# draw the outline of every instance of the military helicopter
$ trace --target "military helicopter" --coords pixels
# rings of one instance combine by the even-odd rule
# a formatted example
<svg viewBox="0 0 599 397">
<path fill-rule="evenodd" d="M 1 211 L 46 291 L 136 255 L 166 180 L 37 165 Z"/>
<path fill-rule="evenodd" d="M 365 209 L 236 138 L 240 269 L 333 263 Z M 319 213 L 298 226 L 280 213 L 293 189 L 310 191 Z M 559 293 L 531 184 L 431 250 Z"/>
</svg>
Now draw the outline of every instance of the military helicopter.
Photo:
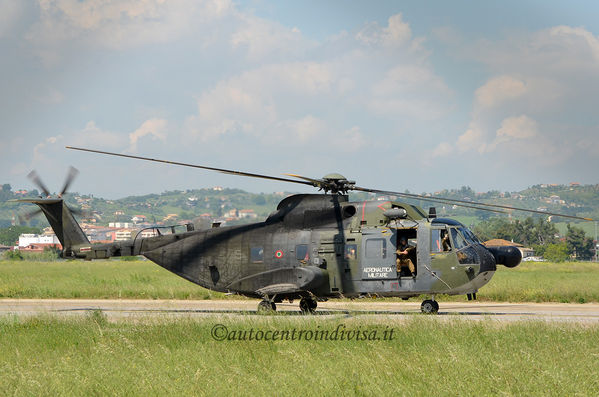
<svg viewBox="0 0 599 397">
<path fill-rule="evenodd" d="M 469 300 L 476 299 L 477 291 L 490 281 L 498 264 L 511 268 L 517 266 L 523 257 L 517 247 L 485 247 L 471 231 L 458 221 L 437 217 L 434 206 L 426 212 L 418 206 L 399 201 L 375 201 L 349 202 L 348 191 L 359 191 L 443 203 L 495 212 L 515 210 L 586 220 L 592 219 L 505 206 L 426 196 L 360 187 L 340 174 L 329 174 L 319 179 L 290 174 L 279 177 L 68 146 L 67 149 L 209 170 L 229 174 L 313 186 L 324 192 L 320 194 L 296 194 L 283 199 L 265 221 L 245 225 L 220 227 L 219 223 L 207 230 L 195 230 L 191 224 L 183 231 L 164 234 L 156 227 L 158 236 L 142 238 L 139 233 L 134 239 L 104 244 L 91 244 L 62 198 L 76 173 L 71 171 L 60 194 L 53 198 L 36 174 L 29 175 L 45 194 L 46 198 L 17 200 L 38 205 L 47 218 L 63 247 L 63 258 L 100 259 L 122 256 L 142 255 L 173 273 L 205 288 L 261 299 L 258 311 L 275 311 L 277 302 L 299 300 L 299 307 L 303 313 L 314 313 L 318 302 L 332 298 L 356 298 L 371 295 L 408 298 L 423 294 L 431 296 L 421 303 L 421 312 L 437 313 L 440 307 L 434 297 L 439 294 L 466 295 Z"/>
</svg>

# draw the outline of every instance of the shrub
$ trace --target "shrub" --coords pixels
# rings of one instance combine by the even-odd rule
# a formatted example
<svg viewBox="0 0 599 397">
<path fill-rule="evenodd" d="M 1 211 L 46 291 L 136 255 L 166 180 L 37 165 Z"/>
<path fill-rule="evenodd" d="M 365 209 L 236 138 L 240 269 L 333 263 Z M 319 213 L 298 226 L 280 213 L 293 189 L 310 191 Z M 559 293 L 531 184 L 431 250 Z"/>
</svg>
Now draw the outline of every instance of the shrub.
<svg viewBox="0 0 599 397">
<path fill-rule="evenodd" d="M 4 253 L 4 259 L 9 260 L 23 260 L 24 258 L 22 253 L 18 250 L 9 250 Z"/>
</svg>

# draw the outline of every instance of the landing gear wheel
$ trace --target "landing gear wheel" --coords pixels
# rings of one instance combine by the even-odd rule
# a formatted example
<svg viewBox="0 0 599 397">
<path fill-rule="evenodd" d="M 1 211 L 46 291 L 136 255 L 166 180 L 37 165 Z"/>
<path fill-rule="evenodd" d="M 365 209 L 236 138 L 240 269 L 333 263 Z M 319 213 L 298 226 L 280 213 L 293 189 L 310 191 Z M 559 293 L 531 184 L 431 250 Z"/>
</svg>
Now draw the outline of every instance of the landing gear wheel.
<svg viewBox="0 0 599 397">
<path fill-rule="evenodd" d="M 426 300 L 422 302 L 421 307 L 421 312 L 427 314 L 434 314 L 438 312 L 439 308 L 439 306 L 437 302 L 432 300 Z"/>
<path fill-rule="evenodd" d="M 300 309 L 303 314 L 313 314 L 315 311 L 317 307 L 317 301 L 313 298 L 302 298 L 300 301 L 299 305 Z"/>
<path fill-rule="evenodd" d="M 268 300 L 262 300 L 258 305 L 258 312 L 263 313 L 273 312 L 276 311 L 276 306 L 274 302 L 266 301 Z"/>
</svg>

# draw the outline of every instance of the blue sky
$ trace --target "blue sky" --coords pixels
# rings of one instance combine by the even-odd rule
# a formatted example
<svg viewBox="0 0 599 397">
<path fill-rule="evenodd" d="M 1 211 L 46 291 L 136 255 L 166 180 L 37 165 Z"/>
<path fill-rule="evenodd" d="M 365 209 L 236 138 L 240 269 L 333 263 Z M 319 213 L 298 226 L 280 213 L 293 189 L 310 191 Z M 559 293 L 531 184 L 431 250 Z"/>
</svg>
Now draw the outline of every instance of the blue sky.
<svg viewBox="0 0 599 397">
<path fill-rule="evenodd" d="M 65 144 L 274 175 L 289 172 L 314 177 L 337 171 L 366 187 L 415 192 L 434 191 L 468 185 L 477 190 L 519 190 L 536 183 L 598 183 L 599 149 L 599 5 L 595 2 L 445 2 L 371 2 L 317 1 L 291 2 L 209 0 L 76 1 L 72 0 L 0 1 L 0 75 L 1 182 L 17 188 L 31 188 L 26 173 L 35 168 L 53 189 L 59 189 L 69 164 L 82 172 L 72 189 L 111 198 L 137 194 L 219 185 L 255 191 L 303 190 L 296 186 L 67 151 Z"/>
</svg>

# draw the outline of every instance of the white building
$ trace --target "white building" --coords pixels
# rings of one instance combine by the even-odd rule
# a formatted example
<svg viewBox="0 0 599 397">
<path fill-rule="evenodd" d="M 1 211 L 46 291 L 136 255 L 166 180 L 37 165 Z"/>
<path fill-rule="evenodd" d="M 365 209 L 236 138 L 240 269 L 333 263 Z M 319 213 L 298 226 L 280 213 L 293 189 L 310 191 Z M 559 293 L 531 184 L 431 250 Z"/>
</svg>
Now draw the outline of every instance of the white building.
<svg viewBox="0 0 599 397">
<path fill-rule="evenodd" d="M 130 240 L 132 237 L 132 230 L 128 229 L 123 229 L 115 232 L 115 236 L 114 240 L 117 241 L 121 241 Z"/>
<path fill-rule="evenodd" d="M 61 244 L 56 235 L 46 235 L 26 234 L 20 234 L 19 239 L 18 247 L 25 247 L 29 246 L 33 244 Z"/>
<path fill-rule="evenodd" d="M 132 223 L 128 222 L 110 222 L 109 225 L 109 227 L 118 228 L 126 228 L 124 229 L 132 228 Z"/>
</svg>

